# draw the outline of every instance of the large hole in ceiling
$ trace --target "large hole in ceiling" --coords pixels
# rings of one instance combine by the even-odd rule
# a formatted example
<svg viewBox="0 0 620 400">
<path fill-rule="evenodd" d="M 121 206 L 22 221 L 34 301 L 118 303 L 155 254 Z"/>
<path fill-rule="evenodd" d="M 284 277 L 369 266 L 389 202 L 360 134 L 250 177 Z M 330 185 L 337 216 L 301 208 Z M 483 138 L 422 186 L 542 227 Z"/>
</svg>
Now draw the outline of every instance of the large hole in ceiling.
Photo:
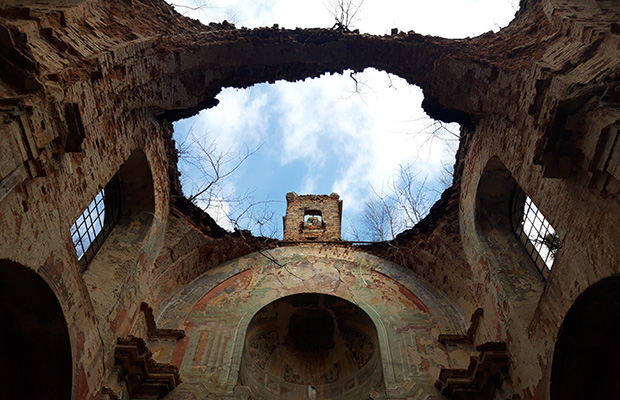
<svg viewBox="0 0 620 400">
<path fill-rule="evenodd" d="M 388 240 L 420 219 L 450 183 L 459 130 L 456 124 L 445 124 L 429 119 L 420 107 L 423 96 L 420 89 L 395 76 L 371 69 L 359 74 L 328 75 L 295 83 L 260 84 L 247 89 L 224 89 L 217 97 L 220 101 L 218 106 L 175 124 L 175 139 L 181 152 L 180 170 L 184 194 L 206 210 L 226 229 L 249 229 L 256 235 L 281 238 L 286 193 L 292 191 L 302 194 L 320 194 L 339 193 L 344 203 L 342 230 L 344 240 Z M 362 4 L 351 28 L 375 34 L 385 34 L 392 28 L 447 37 L 474 36 L 507 25 L 517 9 L 516 1 L 478 0 L 443 1 L 421 4 L 395 0 L 389 3 L 366 0 Z M 329 3 L 318 1 L 292 5 L 285 1 L 254 2 L 251 7 L 238 1 L 171 0 L 179 12 L 207 23 L 226 19 L 240 26 L 270 26 L 277 22 L 282 27 L 331 27 L 333 20 L 328 9 Z"/>
<path fill-rule="evenodd" d="M 320 194 L 339 193 L 344 202 L 343 237 L 350 240 L 377 240 L 388 239 L 417 222 L 451 182 L 451 171 L 458 142 L 459 127 L 455 124 L 442 124 L 428 118 L 421 109 L 422 94 L 420 90 L 401 79 L 376 70 L 369 70 L 355 76 L 360 94 L 355 92 L 355 81 L 348 75 L 333 75 L 296 83 L 261 84 L 244 90 L 226 89 L 217 96 L 221 103 L 216 107 L 202 112 L 198 117 L 176 123 L 175 138 L 181 152 L 180 168 L 184 193 L 211 214 L 225 228 L 251 229 L 255 234 L 281 237 L 281 218 L 286 210 L 285 193 L 292 191 L 302 194 Z M 399 211 L 396 196 L 397 188 L 411 191 L 411 197 L 399 199 L 406 203 L 417 202 L 416 206 Z M 379 219 L 379 225 L 374 229 L 374 219 Z M 393 215 L 385 215 L 393 209 Z"/>
</svg>

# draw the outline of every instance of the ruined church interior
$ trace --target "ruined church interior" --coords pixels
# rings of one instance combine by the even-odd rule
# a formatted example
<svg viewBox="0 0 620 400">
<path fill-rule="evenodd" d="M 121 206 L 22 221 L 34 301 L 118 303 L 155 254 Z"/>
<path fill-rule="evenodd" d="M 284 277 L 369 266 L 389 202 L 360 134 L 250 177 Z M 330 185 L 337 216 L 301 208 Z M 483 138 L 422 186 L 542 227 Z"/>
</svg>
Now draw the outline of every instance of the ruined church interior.
<svg viewBox="0 0 620 400">
<path fill-rule="evenodd" d="M 387 36 L 368 35 L 341 29 L 238 28 L 227 23 L 205 25 L 180 15 L 162 0 L 1 0 L 0 5 L 0 331 L 0 398 L 45 400 L 248 399 L 574 400 L 620 398 L 620 164 L 620 2 L 613 0 L 522 0 L 513 22 L 500 31 L 458 41 L 396 30 Z M 214 219 L 183 196 L 171 123 L 213 106 L 221 89 L 281 80 L 292 81 L 371 67 L 394 74 L 424 90 L 423 108 L 432 119 L 460 124 L 460 141 L 452 183 L 423 220 L 391 241 L 357 245 L 341 239 L 342 203 L 337 194 L 288 194 L 283 241 L 223 230 Z"/>
</svg>

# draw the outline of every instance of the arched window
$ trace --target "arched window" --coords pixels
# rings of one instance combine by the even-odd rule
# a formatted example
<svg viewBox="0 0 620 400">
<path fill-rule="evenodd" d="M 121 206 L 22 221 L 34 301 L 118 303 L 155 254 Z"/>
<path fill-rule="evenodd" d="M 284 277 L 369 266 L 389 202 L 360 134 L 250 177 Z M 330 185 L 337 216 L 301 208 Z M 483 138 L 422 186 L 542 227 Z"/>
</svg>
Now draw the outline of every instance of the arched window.
<svg viewBox="0 0 620 400">
<path fill-rule="evenodd" d="M 116 224 L 120 215 L 120 204 L 119 181 L 117 175 L 98 193 L 89 205 L 78 218 L 72 226 L 70 232 L 79 262 L 85 266 L 90 262 L 112 230 Z"/>
<path fill-rule="evenodd" d="M 80 264 L 84 267 L 89 265 L 101 247 L 117 225 L 123 221 L 127 220 L 134 216 L 146 213 L 152 215 L 154 211 L 154 195 L 152 174 L 145 154 L 140 150 L 135 150 L 114 176 L 95 197 L 77 219 L 70 229 L 71 238 Z"/>
<path fill-rule="evenodd" d="M 547 278 L 561 244 L 559 236 L 555 230 L 531 199 L 518 187 L 513 198 L 512 217 L 513 230 L 537 268 L 544 278 Z"/>
<path fill-rule="evenodd" d="M 490 159 L 482 173 L 478 186 L 476 204 L 476 223 L 480 241 L 488 255 L 492 271 L 504 275 L 500 281 L 504 284 L 508 284 L 508 292 L 520 291 L 529 288 L 542 291 L 541 279 L 540 275 L 528 256 L 524 253 L 522 244 L 515 236 L 515 228 L 524 229 L 521 223 L 525 204 L 525 195 L 512 175 L 499 158 L 495 156 Z"/>
</svg>

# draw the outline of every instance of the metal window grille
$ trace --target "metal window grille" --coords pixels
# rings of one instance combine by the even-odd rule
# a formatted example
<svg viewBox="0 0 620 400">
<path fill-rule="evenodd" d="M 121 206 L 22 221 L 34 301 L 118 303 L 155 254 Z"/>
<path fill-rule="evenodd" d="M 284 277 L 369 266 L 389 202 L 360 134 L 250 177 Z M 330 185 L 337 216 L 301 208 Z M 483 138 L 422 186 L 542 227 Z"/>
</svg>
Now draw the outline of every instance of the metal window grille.
<svg viewBox="0 0 620 400">
<path fill-rule="evenodd" d="M 544 279 L 547 278 L 552 267 L 557 253 L 560 247 L 560 240 L 558 235 L 555 230 L 529 197 L 525 195 L 523 191 L 519 189 L 513 199 L 513 230 Z"/>
<path fill-rule="evenodd" d="M 116 224 L 118 219 L 120 206 L 118 184 L 117 178 L 115 177 L 97 194 L 95 198 L 83 212 L 72 226 L 70 232 L 79 262 L 85 267 L 92 260 Z"/>
</svg>

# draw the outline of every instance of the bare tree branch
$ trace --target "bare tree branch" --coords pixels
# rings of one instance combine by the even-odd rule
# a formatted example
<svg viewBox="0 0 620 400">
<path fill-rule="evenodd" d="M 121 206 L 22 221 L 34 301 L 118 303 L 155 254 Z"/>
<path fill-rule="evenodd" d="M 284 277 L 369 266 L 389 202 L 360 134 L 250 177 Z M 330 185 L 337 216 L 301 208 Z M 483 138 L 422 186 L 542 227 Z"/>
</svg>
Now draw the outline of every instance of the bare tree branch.
<svg viewBox="0 0 620 400">
<path fill-rule="evenodd" d="M 201 189 L 197 190 L 194 194 L 188 196 L 188 200 L 194 202 L 199 199 L 206 203 L 208 207 L 213 199 L 213 189 L 219 183 L 231 175 L 250 157 L 257 154 L 262 145 L 250 151 L 247 147 L 244 153 L 236 156 L 237 160 L 234 160 L 235 156 L 228 151 L 224 152 L 218 150 L 215 142 L 206 143 L 197 139 L 194 143 L 199 152 L 194 158 L 194 164 L 202 174 L 202 182 Z"/>
<path fill-rule="evenodd" d="M 365 204 L 363 212 L 357 227 L 353 227 L 352 230 L 357 240 L 362 239 L 377 241 L 388 241 L 394 239 L 399 233 L 416 225 L 429 211 L 431 204 L 431 191 L 426 185 L 426 179 L 418 180 L 412 164 L 399 166 L 396 175 L 388 186 L 388 192 L 378 192 L 374 187 L 370 186 L 372 194 Z"/>
<path fill-rule="evenodd" d="M 202 1 L 195 6 L 191 6 L 182 4 L 175 3 L 171 3 L 169 4 L 176 8 L 180 8 L 192 11 L 196 11 L 213 8 L 207 1 Z"/>
<path fill-rule="evenodd" d="M 357 1 L 355 0 L 332 0 L 325 6 L 335 21 L 332 29 L 346 32 L 350 32 L 354 23 L 359 21 L 358 14 L 363 4 L 364 0 Z"/>
<path fill-rule="evenodd" d="M 242 21 L 240 9 L 229 7 L 224 7 L 216 5 L 218 3 L 211 0 L 193 0 L 189 1 L 189 4 L 181 4 L 177 2 L 173 2 L 167 0 L 169 4 L 175 8 L 175 10 L 185 16 L 190 16 L 196 18 L 201 13 L 205 16 L 207 20 L 216 20 L 221 23 L 225 21 L 233 25 L 236 25 Z"/>
<path fill-rule="evenodd" d="M 404 221 L 405 229 L 415 226 L 428 212 L 430 206 L 428 198 L 428 190 L 426 187 L 426 178 L 421 181 L 415 180 L 416 175 L 413 171 L 413 164 L 400 165 L 398 171 L 397 180 L 393 183 L 392 190 L 397 201 L 399 209 L 403 211 L 404 215 Z"/>
<path fill-rule="evenodd" d="M 258 236 L 271 237 L 275 236 L 277 229 L 273 223 L 274 217 L 274 212 L 270 207 L 271 204 L 278 203 L 281 201 L 271 200 L 256 201 L 252 196 L 246 196 L 238 209 L 236 208 L 229 213 L 229 218 L 234 228 L 238 230 L 248 229 L 248 227 L 252 227 L 258 230 Z"/>
<path fill-rule="evenodd" d="M 273 219 L 274 213 L 269 206 L 276 201 L 269 200 L 257 201 L 250 190 L 240 194 L 235 192 L 235 188 L 230 181 L 232 177 L 250 157 L 257 155 L 262 145 L 252 149 L 245 146 L 245 150 L 239 153 L 228 150 L 224 151 L 219 149 L 215 140 L 211 140 L 208 135 L 200 137 L 194 134 L 192 125 L 187 135 L 181 142 L 177 143 L 179 158 L 179 165 L 183 172 L 183 186 L 189 190 L 188 199 L 208 212 L 212 217 L 226 228 L 237 230 L 257 230 L 258 235 L 272 237 L 277 234 L 277 227 Z"/>
<path fill-rule="evenodd" d="M 384 194 L 383 192 L 379 193 L 371 186 L 372 195 L 365 204 L 364 209 L 360 223 L 363 229 L 362 236 L 374 241 L 382 241 L 391 240 L 401 229 L 401 221 L 397 214 L 398 212 L 396 205 L 395 197 Z"/>
</svg>

